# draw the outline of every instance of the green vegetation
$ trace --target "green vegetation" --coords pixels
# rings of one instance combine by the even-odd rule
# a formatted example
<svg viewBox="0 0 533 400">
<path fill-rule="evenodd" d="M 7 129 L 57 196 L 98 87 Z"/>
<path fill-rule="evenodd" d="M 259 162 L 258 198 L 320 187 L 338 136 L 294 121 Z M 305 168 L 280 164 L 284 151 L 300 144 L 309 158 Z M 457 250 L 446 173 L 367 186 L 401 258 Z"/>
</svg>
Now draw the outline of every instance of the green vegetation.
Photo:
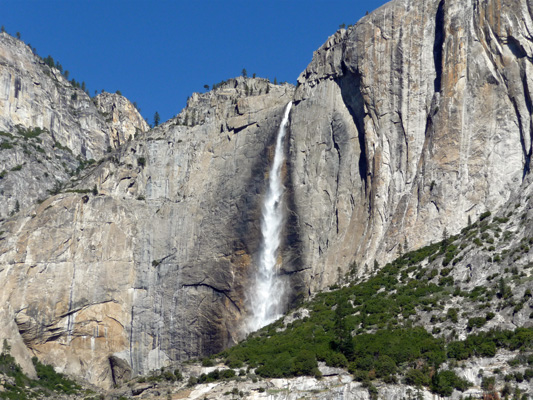
<svg viewBox="0 0 533 400">
<path fill-rule="evenodd" d="M 0 136 L 6 137 L 12 139 L 15 137 L 11 134 L 7 132 L 0 131 Z"/>
<path fill-rule="evenodd" d="M 72 193 L 85 194 L 92 193 L 92 189 L 68 189 L 64 191 L 67 193 Z"/>
<path fill-rule="evenodd" d="M 179 369 L 175 369 L 174 371 L 168 370 L 164 368 L 159 369 L 161 370 L 154 370 L 150 375 L 146 377 L 142 376 L 137 378 L 137 382 L 141 383 L 148 382 L 164 382 L 162 381 L 170 382 L 183 381 L 183 375 Z"/>
<path fill-rule="evenodd" d="M 63 150 L 64 150 L 72 154 L 72 150 L 67 146 L 62 145 L 60 142 L 56 141 L 54 142 L 54 146 L 56 149 Z"/>
<path fill-rule="evenodd" d="M 18 134 L 22 136 L 26 140 L 38 138 L 39 135 L 46 132 L 45 130 L 39 127 L 31 128 L 25 128 L 21 126 L 17 127 Z"/>
<path fill-rule="evenodd" d="M 21 368 L 15 361 L 14 357 L 10 355 L 10 347 L 6 339 L 3 343 L 3 350 L 0 356 L 0 375 L 5 375 L 4 391 L 0 391 L 0 399 L 4 399 L 23 400 L 36 397 L 51 396 L 53 392 L 65 394 L 69 395 L 78 393 L 82 388 L 74 382 L 67 378 L 62 374 L 56 373 L 51 366 L 42 364 L 35 356 L 32 360 L 37 373 L 38 379 L 34 380 L 27 377 L 23 372 Z"/>
<path fill-rule="evenodd" d="M 495 218 L 491 224 L 490 211 L 482 214 L 479 221 L 463 229 L 461 235 L 449 236 L 445 233 L 441 242 L 404 254 L 363 282 L 358 282 L 356 278 L 358 267 L 354 263 L 346 277 L 349 284 L 343 287 L 336 285 L 331 290 L 319 294 L 302 306 L 310 311 L 309 317 L 297 319 L 286 325 L 280 320 L 251 335 L 247 340 L 219 354 L 230 368 L 254 367 L 256 374 L 263 377 L 289 377 L 303 375 L 320 376 L 317 362 L 322 361 L 330 366 L 346 368 L 371 391 L 373 380 L 378 379 L 388 383 L 403 382 L 416 386 L 424 386 L 440 396 L 449 396 L 454 389 L 464 391 L 471 384 L 461 379 L 451 370 L 442 367 L 473 357 L 494 357 L 499 348 L 528 353 L 533 350 L 533 328 L 518 328 L 514 330 L 497 330 L 479 331 L 496 315 L 491 311 L 470 316 L 456 307 L 445 310 L 445 304 L 454 297 L 463 297 L 462 304 L 469 304 L 476 309 L 482 309 L 495 300 L 500 308 L 513 307 L 516 313 L 532 297 L 531 290 L 525 291 L 520 301 L 513 300 L 513 293 L 506 280 L 497 273 L 488 280 L 488 284 L 465 291 L 455 284 L 452 272 L 456 264 L 474 247 L 470 244 L 478 239 L 481 245 L 492 238 L 491 230 L 498 239 L 499 226 L 505 219 Z M 431 314 L 431 323 L 442 323 L 451 330 L 450 334 L 437 336 L 442 328 L 435 327 L 431 333 L 416 324 L 423 312 Z M 465 323 L 470 334 L 465 340 L 457 340 L 451 324 Z M 515 253 L 522 253 L 529 250 L 529 238 L 515 249 Z M 512 378 L 518 382 L 533 374 L 532 370 Z M 523 276 L 514 268 L 508 272 L 519 278 Z M 502 253 L 502 258 L 512 256 L 511 252 Z"/>
<path fill-rule="evenodd" d="M 52 366 L 42 364 L 36 357 L 32 357 L 32 361 L 35 367 L 39 381 L 39 385 L 51 391 L 60 392 L 67 394 L 74 394 L 78 392 L 82 388 L 71 380 L 65 377 L 65 375 L 55 372 Z"/>
</svg>

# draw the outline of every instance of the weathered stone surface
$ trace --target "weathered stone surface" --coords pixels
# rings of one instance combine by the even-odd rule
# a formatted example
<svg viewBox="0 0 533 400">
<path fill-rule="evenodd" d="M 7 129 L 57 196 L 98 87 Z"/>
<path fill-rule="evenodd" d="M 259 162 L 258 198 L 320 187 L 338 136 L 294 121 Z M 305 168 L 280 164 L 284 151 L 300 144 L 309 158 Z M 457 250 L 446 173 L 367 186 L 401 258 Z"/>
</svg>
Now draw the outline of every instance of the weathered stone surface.
<svg viewBox="0 0 533 400">
<path fill-rule="evenodd" d="M 104 92 L 94 97 L 93 102 L 97 108 L 103 115 L 109 127 L 110 143 L 111 149 L 116 149 L 127 141 L 132 139 L 137 135 L 148 130 L 149 126 L 131 102 L 121 95 Z"/>
<path fill-rule="evenodd" d="M 361 273 L 372 268 L 375 259 L 381 264 L 397 255 L 405 247 L 411 249 L 441 238 L 445 227 L 451 234 L 487 209 L 495 210 L 508 199 L 512 191 L 520 187 L 524 173 L 528 172 L 531 149 L 530 109 L 531 67 L 531 15 L 525 1 L 398 1 L 390 2 L 348 29 L 337 32 L 316 52 L 312 62 L 299 78 L 291 124 L 291 172 L 293 176 L 295 206 L 298 214 L 303 246 L 304 265 L 313 266 L 307 281 L 310 287 L 321 288 L 338 280 L 352 261 L 358 261 Z"/>
<path fill-rule="evenodd" d="M 64 185 L 80 173 L 85 161 L 100 159 L 107 152 L 116 148 L 137 132 L 143 132 L 148 129 L 148 125 L 129 101 L 123 97 L 115 94 L 103 93 L 92 99 L 80 89 L 75 89 L 56 68 L 51 68 L 32 52 L 29 46 L 5 33 L 0 33 L 0 205 L 0 218 L 4 218 L 18 209 L 27 207 L 39 199 L 44 199 L 57 185 Z M 35 131 L 39 127 L 43 133 L 33 137 L 27 134 Z"/>
<path fill-rule="evenodd" d="M 16 321 L 18 330 L 5 336 L 12 342 L 23 340 L 29 350 L 62 371 L 77 375 L 107 388 L 116 382 L 115 369 L 108 359 L 113 356 L 127 364 L 120 367 L 121 372 L 137 374 L 160 368 L 173 360 L 187 359 L 223 349 L 241 338 L 241 321 L 248 312 L 246 302 L 247 285 L 259 241 L 260 194 L 264 191 L 266 171 L 283 109 L 294 93 L 291 85 L 271 85 L 264 81 L 239 78 L 218 91 L 192 96 L 186 109 L 176 118 L 124 145 L 77 183 L 79 188 L 97 186 L 97 193 L 62 193 L 47 199 L 38 206 L 3 223 L 7 236 L 0 243 L 0 280 L 7 283 L 0 295 L 0 303 L 10 305 L 6 319 Z M 253 112 L 241 111 L 244 118 L 254 119 L 254 124 L 239 130 L 226 126 L 227 119 L 237 116 L 235 104 L 253 84 L 270 86 L 269 94 L 256 95 Z"/>
</svg>

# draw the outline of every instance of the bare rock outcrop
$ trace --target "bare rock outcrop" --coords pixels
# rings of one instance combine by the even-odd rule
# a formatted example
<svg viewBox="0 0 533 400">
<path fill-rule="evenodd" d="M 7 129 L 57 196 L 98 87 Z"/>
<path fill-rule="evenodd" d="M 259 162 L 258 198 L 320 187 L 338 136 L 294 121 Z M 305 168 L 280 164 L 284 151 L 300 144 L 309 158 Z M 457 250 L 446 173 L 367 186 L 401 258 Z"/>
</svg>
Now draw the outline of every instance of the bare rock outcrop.
<svg viewBox="0 0 533 400">
<path fill-rule="evenodd" d="M 92 99 L 82 90 L 73 86 L 58 69 L 49 66 L 24 43 L 4 33 L 0 33 L 0 205 L 0 219 L 5 217 L 46 197 L 71 181 L 77 179 L 90 160 L 99 160 L 107 153 L 117 148 L 136 133 L 148 130 L 148 125 L 132 104 L 125 98 L 116 94 L 102 93 Z"/>
<path fill-rule="evenodd" d="M 291 172 L 293 176 L 294 196 L 303 243 L 304 264 L 313 267 L 308 277 L 309 286 L 319 289 L 333 283 L 342 276 L 351 262 L 357 261 L 361 273 L 368 272 L 378 263 L 390 260 L 402 252 L 442 238 L 443 231 L 455 232 L 484 211 L 497 209 L 521 186 L 523 176 L 529 172 L 531 149 L 531 58 L 533 54 L 531 9 L 526 1 L 395 0 L 364 18 L 354 26 L 336 33 L 316 52 L 312 62 L 300 76 L 291 123 Z"/>
<path fill-rule="evenodd" d="M 0 294 L 0 303 L 9 305 L 4 319 L 16 322 L 17 330 L 4 333 L 11 342 L 24 344 L 32 354 L 66 372 L 80 376 L 95 384 L 108 387 L 127 376 L 144 373 L 168 364 L 172 360 L 182 360 L 222 350 L 241 338 L 241 321 L 247 311 L 247 284 L 259 243 L 259 204 L 273 145 L 283 109 L 293 96 L 294 88 L 290 85 L 273 85 L 264 80 L 238 78 L 209 93 L 192 96 L 186 109 L 175 118 L 125 144 L 79 181 L 72 192 L 62 192 L 4 222 L 1 229 L 8 233 L 0 243 L 0 280 L 6 284 Z M 97 190 L 80 193 L 75 188 L 93 188 Z"/>
</svg>

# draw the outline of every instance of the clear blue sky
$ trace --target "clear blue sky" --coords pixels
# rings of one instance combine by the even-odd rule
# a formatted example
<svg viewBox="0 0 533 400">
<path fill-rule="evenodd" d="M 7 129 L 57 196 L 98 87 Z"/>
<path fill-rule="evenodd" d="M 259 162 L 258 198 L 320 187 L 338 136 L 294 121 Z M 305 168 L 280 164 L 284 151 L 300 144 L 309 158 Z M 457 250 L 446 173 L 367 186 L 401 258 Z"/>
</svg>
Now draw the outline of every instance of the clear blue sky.
<svg viewBox="0 0 533 400">
<path fill-rule="evenodd" d="M 110 92 L 118 90 L 132 101 L 136 101 L 144 117 L 151 123 L 156 110 L 164 121 L 175 115 L 185 106 L 187 97 L 193 92 L 203 92 L 205 83 L 210 85 L 241 74 L 243 67 L 251 75 L 295 83 L 298 76 L 311 60 L 314 51 L 332 35 L 342 23 L 354 24 L 365 14 L 383 5 L 386 0 L 254 0 L 246 1 L 224 0 L 161 0 L 0 0 L 0 22 L 9 34 L 21 33 L 22 40 L 36 48 L 39 55 L 43 57 L 50 55 L 70 72 L 70 77 L 80 82 L 85 81 L 91 95 L 104 89 Z"/>
</svg>

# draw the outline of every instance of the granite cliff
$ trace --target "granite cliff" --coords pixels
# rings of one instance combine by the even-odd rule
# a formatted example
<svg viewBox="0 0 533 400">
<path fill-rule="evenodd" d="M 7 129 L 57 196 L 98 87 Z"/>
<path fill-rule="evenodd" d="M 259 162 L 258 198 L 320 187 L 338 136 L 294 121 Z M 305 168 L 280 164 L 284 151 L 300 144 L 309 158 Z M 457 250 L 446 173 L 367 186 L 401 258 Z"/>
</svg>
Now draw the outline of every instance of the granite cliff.
<svg viewBox="0 0 533 400">
<path fill-rule="evenodd" d="M 304 264 L 311 267 L 309 286 L 320 288 L 339 279 L 335 266 L 341 268 L 341 276 L 354 257 L 361 265 L 392 260 L 398 253 L 442 238 L 443 230 L 453 233 L 486 210 L 495 210 L 505 202 L 529 172 L 531 149 L 531 3 L 524 1 L 392 1 L 364 18 L 354 26 L 336 33 L 316 52 L 310 66 L 299 76 L 291 125 L 291 160 L 296 208 L 308 211 L 299 213 Z"/>
<path fill-rule="evenodd" d="M 121 96 L 104 92 L 91 99 L 85 92 L 73 86 L 56 68 L 50 67 L 25 44 L 5 33 L 0 33 L 0 131 L 2 140 L 0 156 L 0 173 L 2 177 L 0 193 L 0 218 L 4 218 L 16 209 L 25 208 L 39 199 L 44 199 L 50 191 L 56 191 L 72 179 L 76 179 L 90 161 L 99 160 L 109 151 L 117 148 L 138 133 L 148 130 L 148 125 L 129 101 Z"/>
<path fill-rule="evenodd" d="M 259 243 L 260 202 L 277 129 L 285 105 L 293 99 L 284 172 L 287 195 L 287 223 L 281 255 L 291 303 L 341 280 L 355 260 L 362 276 L 401 253 L 441 239 L 444 231 L 452 235 L 487 210 L 496 211 L 522 190 L 529 173 L 531 150 L 531 114 L 532 4 L 528 1 L 394 0 L 328 39 L 298 79 L 298 86 L 274 85 L 264 79 L 233 78 L 209 93 L 193 94 L 182 113 L 151 131 L 130 103 L 118 95 L 102 94 L 93 99 L 73 87 L 55 70 L 46 66 L 24 44 L 4 34 L 0 35 L 0 124 L 4 169 L 1 184 L 0 281 L 6 282 L 0 294 L 0 334 L 9 340 L 20 363 L 31 373 L 31 354 L 58 368 L 107 388 L 121 376 L 135 376 L 168 364 L 222 350 L 242 338 L 241 324 L 247 313 L 247 292 Z M 458 262 L 457 271 L 464 275 L 467 263 Z"/>
<path fill-rule="evenodd" d="M 238 78 L 207 94 L 193 94 L 185 110 L 175 118 L 148 132 L 143 131 L 95 163 L 90 163 L 76 179 L 61 187 L 58 193 L 29 208 L 22 207 L 20 212 L 3 222 L 2 271 L 6 284 L 2 294 L 3 311 L 11 325 L 4 328 L 3 336 L 21 348 L 26 347 L 45 361 L 94 383 L 110 387 L 114 382 L 117 368 L 125 366 L 129 375 L 157 369 L 173 360 L 186 359 L 221 350 L 237 341 L 242 335 L 241 320 L 246 310 L 246 286 L 250 273 L 250 265 L 258 247 L 259 203 L 273 143 L 283 109 L 295 91 L 291 85 L 273 85 L 265 80 Z M 98 95 L 95 102 L 105 115 L 122 106 L 118 100 Z M 113 115 L 111 129 L 120 136 L 137 121 Z M 21 351 L 26 354 L 24 366 L 31 368 L 28 351 Z M 16 178 L 17 171 L 10 171 L 8 177 Z M 119 106 L 110 106 L 113 99 Z M 255 95 L 246 97 L 253 90 Z"/>
</svg>

